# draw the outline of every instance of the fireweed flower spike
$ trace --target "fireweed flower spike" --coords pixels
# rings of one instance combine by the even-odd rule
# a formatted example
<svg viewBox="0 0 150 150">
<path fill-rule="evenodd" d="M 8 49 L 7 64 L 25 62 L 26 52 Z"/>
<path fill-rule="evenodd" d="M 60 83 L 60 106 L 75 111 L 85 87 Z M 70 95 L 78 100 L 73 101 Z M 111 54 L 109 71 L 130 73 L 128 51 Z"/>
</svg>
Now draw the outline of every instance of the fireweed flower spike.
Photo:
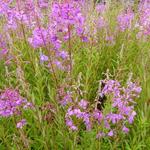
<svg viewBox="0 0 150 150">
<path fill-rule="evenodd" d="M 19 92 L 13 89 L 7 89 L 3 91 L 0 95 L 0 115 L 1 117 L 5 117 L 18 116 L 22 114 L 22 111 L 28 108 L 28 109 L 32 109 L 33 107 L 34 106 L 30 103 L 19 94 Z M 25 124 L 24 121 L 20 121 L 22 122 L 17 125 L 18 127 L 22 127 Z"/>
<path fill-rule="evenodd" d="M 121 12 L 123 13 L 119 14 L 117 18 L 118 24 L 120 31 L 124 32 L 126 29 L 131 29 L 133 18 L 134 20 L 134 14 L 132 10 L 131 9 L 127 9 L 126 12 Z"/>
<path fill-rule="evenodd" d="M 109 101 L 110 109 L 106 111 L 105 107 L 107 107 L 107 99 L 105 103 L 105 105 L 106 105 L 101 111 L 96 108 L 94 108 L 94 110 L 89 112 L 89 107 L 91 106 L 87 101 L 82 99 L 77 103 L 73 101 L 73 100 L 65 104 L 70 106 L 67 111 L 65 116 L 66 120 L 66 124 L 72 131 L 80 130 L 79 125 L 82 122 L 82 120 L 85 125 L 87 130 L 90 130 L 95 127 L 100 126 L 106 130 L 102 131 L 98 131 L 97 138 L 100 138 L 104 136 L 112 137 L 119 133 L 121 130 L 123 133 L 127 133 L 130 131 L 127 127 L 128 125 L 133 123 L 136 113 L 134 109 L 135 103 L 134 99 L 139 97 L 139 93 L 140 94 L 142 89 L 135 83 L 131 82 L 131 81 L 126 83 L 128 84 L 124 87 L 121 86 L 121 85 L 118 81 L 114 80 L 104 80 L 100 81 L 105 84 L 104 85 L 103 89 L 99 93 L 100 95 L 104 95 L 110 99 Z M 76 126 L 74 123 L 76 120 L 80 120 L 81 122 L 77 121 L 78 123 Z M 75 121 L 73 116 L 77 117 L 76 118 Z M 90 110 L 93 109 L 92 107 Z"/>
<path fill-rule="evenodd" d="M 45 47 L 49 54 L 49 56 L 52 55 L 51 62 L 56 68 L 64 71 L 68 71 L 70 67 L 72 66 L 68 63 L 73 61 L 71 60 L 72 54 L 70 54 L 71 49 L 70 40 L 72 37 L 77 36 L 81 39 L 82 42 L 88 42 L 88 38 L 85 34 L 84 32 L 85 28 L 85 19 L 81 11 L 81 3 L 79 3 L 75 1 L 66 1 L 64 2 L 56 2 L 52 3 L 51 10 L 49 14 L 49 22 L 44 27 L 43 23 L 39 23 L 39 21 L 37 21 L 37 26 L 34 27 L 32 31 L 32 35 L 28 39 L 28 41 L 32 47 L 36 49 L 37 48 Z M 68 42 L 69 44 L 68 52 L 62 49 L 62 45 L 63 41 L 64 43 Z M 47 3 L 47 1 L 42 1 L 43 4 Z M 51 47 L 50 49 L 48 48 Z"/>
<path fill-rule="evenodd" d="M 138 9 L 139 13 L 139 21 L 138 19 L 137 27 L 139 28 L 139 32 L 137 36 L 139 39 L 142 35 L 149 36 L 150 34 L 150 1 L 146 0 L 142 1 L 141 1 L 139 5 L 139 11 Z"/>
<path fill-rule="evenodd" d="M 23 125 L 24 127 L 27 123 L 26 119 L 23 119 L 17 123 L 16 127 L 22 129 L 23 127 Z"/>
</svg>

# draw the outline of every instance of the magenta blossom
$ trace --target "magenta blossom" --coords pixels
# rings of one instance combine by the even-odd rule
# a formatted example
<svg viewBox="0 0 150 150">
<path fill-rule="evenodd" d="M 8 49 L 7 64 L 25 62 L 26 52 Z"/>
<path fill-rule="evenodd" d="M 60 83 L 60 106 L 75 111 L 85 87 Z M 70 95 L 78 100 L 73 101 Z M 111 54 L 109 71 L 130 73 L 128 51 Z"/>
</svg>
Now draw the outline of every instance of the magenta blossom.
<svg viewBox="0 0 150 150">
<path fill-rule="evenodd" d="M 24 127 L 27 123 L 26 119 L 23 119 L 17 123 L 16 127 L 22 129 L 23 127 L 23 125 Z"/>
</svg>

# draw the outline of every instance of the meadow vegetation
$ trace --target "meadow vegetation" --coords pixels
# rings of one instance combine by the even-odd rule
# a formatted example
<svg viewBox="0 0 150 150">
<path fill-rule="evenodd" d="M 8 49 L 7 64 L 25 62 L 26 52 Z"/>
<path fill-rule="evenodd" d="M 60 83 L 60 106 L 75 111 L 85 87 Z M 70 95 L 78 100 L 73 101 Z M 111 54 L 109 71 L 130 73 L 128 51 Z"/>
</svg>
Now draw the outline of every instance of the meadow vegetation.
<svg viewBox="0 0 150 150">
<path fill-rule="evenodd" d="M 146 0 L 136 1 L 131 5 L 126 6 L 116 1 L 112 2 L 100 3 L 83 0 L 62 0 L 58 1 L 40 0 L 0 0 L 0 150 L 74 150 L 150 150 L 150 1 Z"/>
</svg>

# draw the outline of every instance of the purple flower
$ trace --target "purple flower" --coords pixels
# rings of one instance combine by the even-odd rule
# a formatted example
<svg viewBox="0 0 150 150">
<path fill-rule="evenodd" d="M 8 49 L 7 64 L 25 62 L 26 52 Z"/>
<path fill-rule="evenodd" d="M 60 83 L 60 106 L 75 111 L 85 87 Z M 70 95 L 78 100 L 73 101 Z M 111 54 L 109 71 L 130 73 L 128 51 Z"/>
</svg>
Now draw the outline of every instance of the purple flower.
<svg viewBox="0 0 150 150">
<path fill-rule="evenodd" d="M 105 136 L 105 133 L 103 132 L 99 132 L 96 137 L 97 139 L 101 138 Z"/>
<path fill-rule="evenodd" d="M 79 106 L 84 109 L 86 109 L 88 104 L 88 102 L 87 101 L 82 99 L 79 103 Z"/>
<path fill-rule="evenodd" d="M 108 136 L 112 137 L 114 134 L 113 130 L 111 130 L 108 134 Z"/>
<path fill-rule="evenodd" d="M 58 55 L 63 59 L 67 59 L 69 55 L 68 56 L 68 52 L 64 51 L 60 51 L 59 53 L 58 51 Z"/>
<path fill-rule="evenodd" d="M 64 70 L 64 68 L 61 61 L 55 60 L 54 63 L 57 67 L 58 69 L 63 70 Z"/>
<path fill-rule="evenodd" d="M 106 8 L 106 5 L 103 3 L 101 3 L 97 5 L 96 8 L 96 9 L 98 13 L 102 13 L 105 12 Z"/>
<path fill-rule="evenodd" d="M 48 56 L 44 55 L 45 54 L 40 54 L 40 59 L 41 63 L 45 62 L 49 60 Z"/>
<path fill-rule="evenodd" d="M 82 39 L 83 42 L 88 42 L 89 41 L 87 37 L 83 36 Z"/>
<path fill-rule="evenodd" d="M 31 36 L 28 40 L 31 45 L 35 48 L 39 48 L 40 47 L 46 46 L 49 41 L 48 40 L 48 31 L 47 30 L 43 28 L 37 28 L 39 27 L 35 28 L 32 32 L 32 38 Z"/>
<path fill-rule="evenodd" d="M 122 130 L 124 133 L 128 133 L 129 131 L 129 129 L 125 126 L 123 126 Z"/>
<path fill-rule="evenodd" d="M 24 125 L 25 126 L 27 123 L 26 119 L 22 119 L 22 120 L 18 122 L 16 126 L 18 126 L 16 127 L 22 129 Z"/>
<path fill-rule="evenodd" d="M 133 14 L 132 10 L 128 9 L 127 12 L 124 12 L 118 15 L 117 19 L 119 27 L 119 28 L 123 33 L 126 29 L 130 29 L 132 24 L 132 22 L 134 18 L 134 12 Z"/>
<path fill-rule="evenodd" d="M 39 7 L 42 8 L 48 8 L 48 0 L 38 0 Z"/>
<path fill-rule="evenodd" d="M 69 126 L 70 129 L 73 129 L 70 127 L 74 126 L 73 122 L 71 118 L 73 116 L 74 116 L 78 119 L 82 119 L 85 125 L 87 130 L 91 130 L 92 126 L 90 119 L 90 114 L 86 112 L 82 112 L 79 108 L 74 108 L 74 109 L 71 107 L 70 106 L 66 114 L 66 121 L 67 119 L 66 125 Z"/>
<path fill-rule="evenodd" d="M 62 106 L 66 106 L 67 104 L 72 102 L 72 96 L 70 92 L 67 92 L 67 93 L 60 102 L 60 103 Z"/>
<path fill-rule="evenodd" d="M 101 29 L 105 27 L 106 26 L 106 22 L 102 16 L 101 15 L 98 19 L 97 24 L 98 29 Z"/>
<path fill-rule="evenodd" d="M 20 115 L 22 110 L 24 109 L 24 107 L 30 104 L 30 105 L 32 104 L 26 101 L 28 100 L 26 100 L 22 97 L 20 95 L 18 91 L 11 89 L 7 89 L 1 93 L 0 96 L 0 116 L 5 117 L 9 117 L 13 115 Z"/>
<path fill-rule="evenodd" d="M 102 112 L 98 110 L 94 110 L 93 115 L 94 119 L 98 121 L 99 125 L 100 124 L 103 118 L 103 116 Z"/>
<path fill-rule="evenodd" d="M 147 36 L 150 35 L 150 18 L 149 20 L 150 12 L 150 2 L 146 0 L 145 1 L 140 3 L 139 6 L 139 19 L 138 23 L 139 31 L 138 36 L 141 37 L 143 35 Z"/>
<path fill-rule="evenodd" d="M 78 130 L 78 128 L 74 125 L 72 120 L 67 118 L 66 120 L 66 124 L 70 129 L 74 131 Z"/>
<path fill-rule="evenodd" d="M 129 123 L 132 124 L 135 116 L 136 114 L 136 112 L 134 110 L 130 115 L 128 119 Z"/>
<path fill-rule="evenodd" d="M 115 114 L 111 113 L 107 115 L 106 118 L 108 120 L 109 120 L 114 124 L 118 122 L 124 118 L 121 114 Z"/>
</svg>

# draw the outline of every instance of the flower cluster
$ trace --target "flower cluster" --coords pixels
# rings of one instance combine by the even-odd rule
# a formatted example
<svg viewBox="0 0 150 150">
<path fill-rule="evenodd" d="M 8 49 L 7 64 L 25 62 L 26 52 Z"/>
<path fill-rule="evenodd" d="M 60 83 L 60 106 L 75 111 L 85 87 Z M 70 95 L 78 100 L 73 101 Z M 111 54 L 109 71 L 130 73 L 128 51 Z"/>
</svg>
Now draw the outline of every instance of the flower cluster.
<svg viewBox="0 0 150 150">
<path fill-rule="evenodd" d="M 15 30 L 19 28 L 19 27 L 23 25 L 29 28 L 30 29 L 36 25 L 37 18 L 41 20 L 42 20 L 43 14 L 42 16 L 42 12 L 40 8 L 34 1 L 34 0 L 16 1 L 14 4 L 13 0 L 11 0 L 6 2 L 2 2 L 0 10 L 5 18 L 6 19 L 5 30 L 7 29 L 11 29 Z M 40 1 L 39 6 L 41 6 L 41 2 Z"/>
<path fill-rule="evenodd" d="M 103 89 L 100 93 L 100 95 L 104 94 L 105 95 L 109 98 L 110 96 L 110 103 L 111 105 L 109 106 L 110 108 L 109 112 L 104 115 L 103 116 L 103 121 L 104 125 L 107 130 L 104 131 L 106 132 L 101 135 L 106 135 L 111 136 L 115 135 L 115 133 L 117 134 L 118 127 L 122 129 L 123 132 L 127 133 L 130 130 L 125 126 L 133 123 L 134 118 L 136 114 L 134 107 L 135 104 L 134 99 L 138 97 L 141 92 L 141 87 L 137 86 L 136 84 L 132 82 L 128 82 L 127 85 L 127 87 L 121 87 L 120 83 L 118 81 L 112 80 L 106 80 L 102 81 L 105 85 Z M 102 131 L 99 132 L 102 133 Z"/>
<path fill-rule="evenodd" d="M 73 121 L 73 117 L 76 117 L 77 121 L 76 121 L 78 125 L 81 119 L 82 120 L 86 127 L 86 130 L 89 130 L 87 131 L 91 130 L 92 126 L 90 119 L 91 117 L 90 113 L 86 111 L 88 104 L 88 102 L 87 101 L 82 99 L 77 105 L 77 106 L 73 108 L 72 106 L 68 108 L 65 118 L 66 122 L 66 125 L 72 130 L 78 130 L 78 128 L 74 123 Z"/>
<path fill-rule="evenodd" d="M 105 4 L 103 3 L 99 3 L 98 5 L 97 3 L 96 10 L 97 12 L 101 14 L 101 13 L 105 12 L 107 8 Z"/>
<path fill-rule="evenodd" d="M 27 123 L 26 119 L 22 119 L 22 120 L 18 122 L 16 126 L 18 126 L 16 127 L 22 129 L 24 125 L 25 126 Z"/>
<path fill-rule="evenodd" d="M 122 132 L 127 133 L 129 132 L 129 129 L 127 128 L 128 124 L 132 124 L 134 120 L 136 113 L 134 109 L 135 102 L 134 99 L 138 97 L 141 92 L 141 87 L 134 83 L 129 81 L 126 87 L 122 87 L 120 83 L 118 81 L 114 80 L 104 80 L 100 81 L 102 82 L 104 86 L 102 90 L 100 91 L 99 96 L 105 95 L 107 99 L 106 104 L 102 104 L 105 106 L 104 107 L 101 111 L 97 107 L 95 108 L 88 108 L 89 104 L 87 101 L 82 99 L 80 102 L 76 101 L 74 102 L 70 102 L 70 106 L 67 110 L 65 120 L 66 118 L 66 124 L 72 131 L 80 129 L 78 127 L 83 120 L 87 130 L 91 130 L 97 123 L 99 129 L 100 126 L 101 132 L 100 130 L 96 137 L 107 136 L 113 136 L 117 135 L 122 129 Z M 76 120 L 73 120 L 75 116 Z M 94 111 L 90 111 L 88 110 L 93 110 Z M 76 123 L 77 125 L 74 124 Z"/>
<path fill-rule="evenodd" d="M 63 33 L 63 37 L 66 41 L 67 40 L 72 36 L 73 29 L 71 28 L 74 28 L 77 34 L 77 35 L 82 36 L 84 32 L 84 18 L 81 12 L 80 7 L 76 2 L 70 2 L 68 3 L 54 3 L 52 7 L 52 12 L 50 16 L 50 21 L 54 22 L 53 23 L 53 29 L 54 29 L 59 33 Z"/>
<path fill-rule="evenodd" d="M 126 29 L 131 29 L 133 18 L 134 20 L 134 14 L 132 10 L 131 9 L 127 9 L 126 12 L 124 12 L 118 15 L 117 19 L 118 23 L 118 24 L 120 31 L 124 32 Z"/>
<path fill-rule="evenodd" d="M 49 16 L 49 22 L 46 27 L 44 27 L 39 24 L 34 28 L 32 32 L 32 36 L 28 39 L 29 43 L 35 48 L 44 47 L 48 51 L 47 53 L 51 54 L 52 58 L 51 59 L 53 65 L 62 70 L 68 70 L 67 61 L 68 63 L 68 53 L 66 50 L 62 49 L 62 44 L 65 44 L 61 41 L 68 41 L 75 33 L 84 41 L 86 41 L 86 37 L 84 35 L 84 18 L 82 15 L 79 5 L 75 2 L 64 2 L 60 3 L 56 2 L 54 3 L 53 3 L 51 8 L 51 12 Z M 42 54 L 41 61 L 49 61 L 49 57 L 45 55 L 45 57 L 44 58 Z M 70 51 L 70 50 L 71 49 L 67 50 Z M 42 59 L 45 58 L 44 60 Z"/>
<path fill-rule="evenodd" d="M 146 35 L 146 36 L 150 35 L 150 1 L 148 1 L 144 0 L 144 1 L 140 3 L 139 10 L 139 16 L 140 14 L 138 24 L 140 32 L 138 33 L 138 37 L 140 37 L 142 35 Z"/>
<path fill-rule="evenodd" d="M 3 36 L 1 34 L 0 37 L 0 60 L 5 60 L 5 64 L 9 64 L 11 62 L 12 56 L 10 56 L 7 46 L 6 42 L 3 40 Z"/>
<path fill-rule="evenodd" d="M 13 89 L 7 89 L 3 91 L 2 91 L 0 95 L 0 116 L 4 117 L 8 117 L 21 115 L 22 111 L 28 108 L 32 108 L 33 106 L 33 105 L 21 96 L 20 96 L 19 92 Z"/>
</svg>

